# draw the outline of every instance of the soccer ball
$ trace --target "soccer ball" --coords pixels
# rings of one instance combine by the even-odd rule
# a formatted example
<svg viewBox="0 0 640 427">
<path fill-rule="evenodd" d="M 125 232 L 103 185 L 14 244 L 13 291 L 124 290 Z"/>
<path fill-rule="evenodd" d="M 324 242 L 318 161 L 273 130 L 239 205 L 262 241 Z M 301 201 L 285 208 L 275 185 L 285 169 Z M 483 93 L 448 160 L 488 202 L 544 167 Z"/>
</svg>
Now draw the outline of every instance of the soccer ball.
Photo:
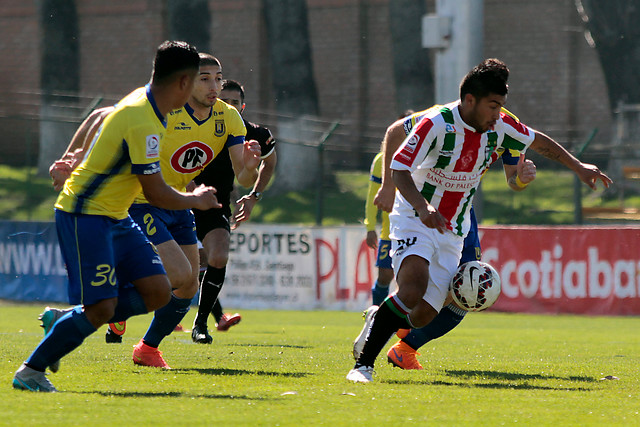
<svg viewBox="0 0 640 427">
<path fill-rule="evenodd" d="M 459 306 L 468 311 L 481 311 L 485 310 L 493 305 L 499 296 L 501 291 L 501 280 L 496 270 L 490 265 L 486 263 L 478 261 L 470 261 L 459 266 L 450 283 L 450 292 L 453 299 Z"/>
</svg>

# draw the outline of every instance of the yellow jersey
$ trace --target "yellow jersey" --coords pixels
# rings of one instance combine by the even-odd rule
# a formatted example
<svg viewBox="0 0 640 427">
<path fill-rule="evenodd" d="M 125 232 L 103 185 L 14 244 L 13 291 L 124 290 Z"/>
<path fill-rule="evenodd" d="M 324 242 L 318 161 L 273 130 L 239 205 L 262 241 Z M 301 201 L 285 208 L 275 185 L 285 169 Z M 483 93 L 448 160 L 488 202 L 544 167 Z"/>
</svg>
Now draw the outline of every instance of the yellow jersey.
<svg viewBox="0 0 640 427">
<path fill-rule="evenodd" d="M 218 99 L 211 109 L 209 117 L 200 121 L 189 104 L 170 113 L 167 119 L 167 133 L 160 147 L 160 168 L 165 182 L 170 186 L 179 191 L 184 191 L 187 184 L 205 168 L 224 148 L 243 143 L 246 132 L 244 121 L 236 109 Z M 141 192 L 136 198 L 135 203 L 148 203 Z"/>
<path fill-rule="evenodd" d="M 371 165 L 368 191 L 365 208 L 365 217 L 364 222 L 367 231 L 371 231 L 375 230 L 377 219 L 378 208 L 373 204 L 373 200 L 382 182 L 382 173 L 383 153 L 379 152 L 375 157 Z M 381 211 L 381 218 L 382 226 L 380 234 L 380 239 L 385 240 L 389 240 L 389 213 L 385 211 Z"/>
<path fill-rule="evenodd" d="M 142 190 L 137 175 L 148 175 L 160 172 L 160 147 L 165 134 L 166 122 L 157 107 L 149 86 L 145 86 L 134 91 L 118 103 L 114 111 L 107 116 L 84 155 L 84 159 L 67 180 L 55 203 L 55 208 L 71 213 L 107 216 L 116 219 L 125 219 L 128 215 L 128 210 L 135 198 Z"/>
</svg>

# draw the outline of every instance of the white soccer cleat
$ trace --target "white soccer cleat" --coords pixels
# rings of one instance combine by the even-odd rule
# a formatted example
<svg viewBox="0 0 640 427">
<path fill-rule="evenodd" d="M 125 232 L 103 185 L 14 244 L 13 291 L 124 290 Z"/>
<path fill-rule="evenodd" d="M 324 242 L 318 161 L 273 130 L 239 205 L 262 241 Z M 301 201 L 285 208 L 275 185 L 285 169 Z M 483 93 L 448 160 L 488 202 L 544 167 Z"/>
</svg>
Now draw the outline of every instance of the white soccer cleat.
<svg viewBox="0 0 640 427">
<path fill-rule="evenodd" d="M 379 307 L 374 305 L 365 310 L 364 315 L 365 323 L 362 330 L 358 336 L 354 341 L 353 346 L 353 355 L 356 362 L 360 356 L 362 352 L 372 324 L 376 314 Z"/>
<path fill-rule="evenodd" d="M 373 381 L 373 366 L 359 366 L 354 368 L 350 370 L 346 377 L 347 380 L 358 383 L 369 383 Z"/>
<path fill-rule="evenodd" d="M 57 389 L 53 385 L 46 377 L 44 372 L 37 371 L 23 364 L 16 372 L 13 381 L 13 388 L 23 390 L 38 392 L 57 392 Z"/>
</svg>

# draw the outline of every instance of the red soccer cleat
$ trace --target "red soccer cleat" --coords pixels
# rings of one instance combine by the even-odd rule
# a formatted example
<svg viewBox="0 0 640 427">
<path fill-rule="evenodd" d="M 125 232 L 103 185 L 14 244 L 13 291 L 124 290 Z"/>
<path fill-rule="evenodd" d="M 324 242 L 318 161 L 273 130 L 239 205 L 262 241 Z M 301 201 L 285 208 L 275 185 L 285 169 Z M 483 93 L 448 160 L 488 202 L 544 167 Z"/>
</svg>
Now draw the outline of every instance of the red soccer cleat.
<svg viewBox="0 0 640 427">
<path fill-rule="evenodd" d="M 238 324 L 241 320 L 241 315 L 238 313 L 230 314 L 224 313 L 220 321 L 216 326 L 218 331 L 226 331 L 232 326 Z"/>
<path fill-rule="evenodd" d="M 162 352 L 155 348 L 149 346 L 144 343 L 142 339 L 140 341 L 134 348 L 132 357 L 134 364 L 145 366 L 156 367 L 166 369 L 171 369 L 165 361 L 162 356 Z"/>
</svg>

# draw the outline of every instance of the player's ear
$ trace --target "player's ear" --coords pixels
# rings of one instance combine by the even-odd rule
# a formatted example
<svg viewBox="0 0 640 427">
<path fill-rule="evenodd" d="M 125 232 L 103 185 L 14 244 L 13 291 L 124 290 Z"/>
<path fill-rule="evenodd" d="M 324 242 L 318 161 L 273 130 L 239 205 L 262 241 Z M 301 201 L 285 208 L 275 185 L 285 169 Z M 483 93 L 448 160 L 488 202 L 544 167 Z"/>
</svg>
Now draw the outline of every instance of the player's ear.
<svg viewBox="0 0 640 427">
<path fill-rule="evenodd" d="M 192 74 L 188 73 L 184 73 L 180 75 L 179 82 L 179 87 L 181 91 L 183 91 L 189 89 L 193 83 L 195 79 L 195 78 Z"/>
<path fill-rule="evenodd" d="M 468 93 L 466 94 L 465 94 L 463 102 L 464 103 L 468 105 L 473 106 L 475 103 L 476 99 L 472 94 Z"/>
</svg>

